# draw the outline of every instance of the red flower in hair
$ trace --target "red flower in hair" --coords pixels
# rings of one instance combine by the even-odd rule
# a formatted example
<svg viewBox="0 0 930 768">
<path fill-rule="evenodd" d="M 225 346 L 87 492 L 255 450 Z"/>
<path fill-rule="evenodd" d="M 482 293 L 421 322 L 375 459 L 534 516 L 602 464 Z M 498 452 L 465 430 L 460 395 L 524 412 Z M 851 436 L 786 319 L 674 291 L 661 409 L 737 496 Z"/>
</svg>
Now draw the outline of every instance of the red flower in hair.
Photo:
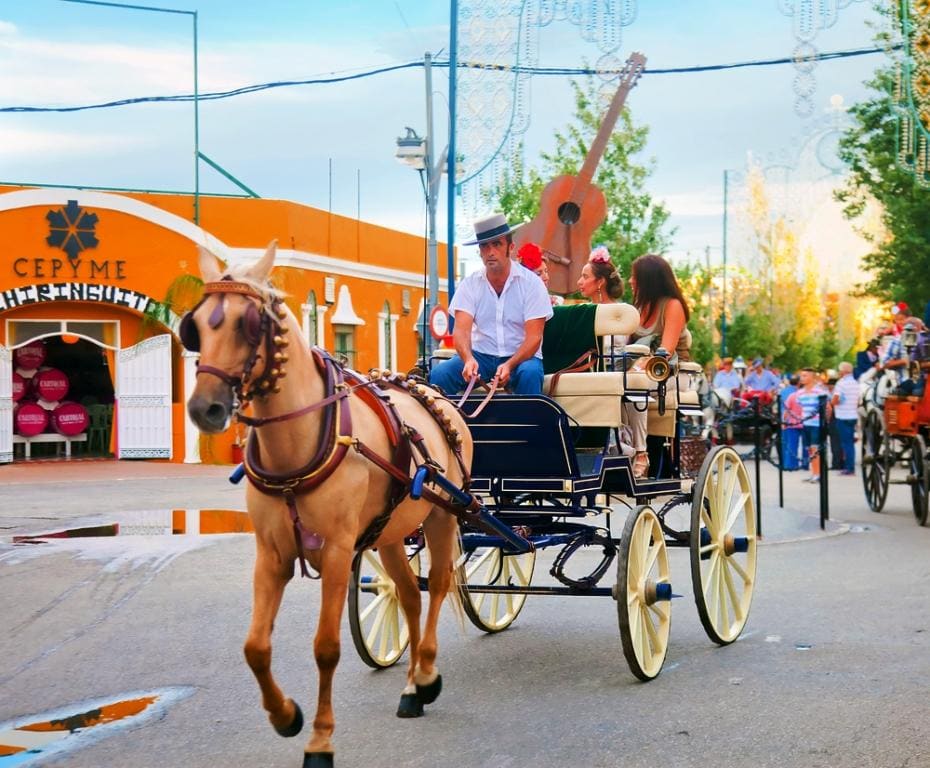
<svg viewBox="0 0 930 768">
<path fill-rule="evenodd" d="M 536 244 L 531 242 L 527 242 L 520 247 L 517 254 L 519 260 L 524 267 L 534 271 L 542 266 L 542 252 L 540 247 Z"/>
</svg>

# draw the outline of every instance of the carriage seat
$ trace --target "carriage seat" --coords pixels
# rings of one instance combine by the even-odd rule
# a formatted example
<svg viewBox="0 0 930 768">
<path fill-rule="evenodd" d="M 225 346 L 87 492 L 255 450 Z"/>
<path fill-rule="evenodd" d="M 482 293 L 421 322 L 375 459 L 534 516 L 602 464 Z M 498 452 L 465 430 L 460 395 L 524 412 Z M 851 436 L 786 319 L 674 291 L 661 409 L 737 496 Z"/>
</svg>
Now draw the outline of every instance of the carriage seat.
<svg viewBox="0 0 930 768">
<path fill-rule="evenodd" d="M 550 373 L 544 377 L 543 392 L 551 397 L 581 426 L 600 427 L 615 427 L 622 424 L 622 403 L 624 395 L 630 400 L 649 401 L 650 421 L 657 415 L 656 383 L 640 371 L 627 371 L 626 375 L 621 371 L 589 371 L 563 374 Z M 628 335 L 639 326 L 639 315 L 635 308 L 627 304 L 597 304 L 594 329 L 597 336 Z M 666 412 L 674 423 L 675 410 L 679 407 L 679 393 L 674 381 L 670 381 L 665 400 Z M 645 345 L 630 344 L 623 347 L 623 353 L 636 357 L 648 356 L 651 350 Z M 681 392 L 681 404 L 699 406 L 699 397 L 696 389 Z M 679 370 L 690 373 L 701 372 L 701 366 L 696 363 L 680 363 Z"/>
</svg>

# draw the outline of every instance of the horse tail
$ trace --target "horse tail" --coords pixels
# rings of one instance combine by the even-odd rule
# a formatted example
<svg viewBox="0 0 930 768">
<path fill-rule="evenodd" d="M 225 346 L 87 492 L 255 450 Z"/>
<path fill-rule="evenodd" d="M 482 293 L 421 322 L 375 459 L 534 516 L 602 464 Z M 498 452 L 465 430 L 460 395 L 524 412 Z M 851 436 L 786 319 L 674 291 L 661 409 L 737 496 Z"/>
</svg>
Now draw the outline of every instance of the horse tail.
<svg viewBox="0 0 930 768">
<path fill-rule="evenodd" d="M 452 547 L 452 583 L 447 595 L 447 599 L 455 616 L 461 632 L 466 630 L 466 617 L 463 605 L 462 589 L 467 581 L 465 572 L 461 530 L 457 524 L 455 538 Z"/>
</svg>

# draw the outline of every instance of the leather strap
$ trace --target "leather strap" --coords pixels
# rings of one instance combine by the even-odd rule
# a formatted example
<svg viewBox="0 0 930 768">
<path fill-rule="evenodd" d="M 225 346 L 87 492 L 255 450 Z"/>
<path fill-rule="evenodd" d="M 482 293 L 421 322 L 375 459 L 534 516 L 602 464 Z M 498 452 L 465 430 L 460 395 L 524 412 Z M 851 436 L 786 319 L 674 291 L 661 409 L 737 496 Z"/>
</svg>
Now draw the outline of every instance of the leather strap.
<svg viewBox="0 0 930 768">
<path fill-rule="evenodd" d="M 555 393 L 559 379 L 562 374 L 589 371 L 593 368 L 596 356 L 595 350 L 588 350 L 579 357 L 575 362 L 555 373 L 550 381 L 548 396 L 552 397 Z"/>
</svg>

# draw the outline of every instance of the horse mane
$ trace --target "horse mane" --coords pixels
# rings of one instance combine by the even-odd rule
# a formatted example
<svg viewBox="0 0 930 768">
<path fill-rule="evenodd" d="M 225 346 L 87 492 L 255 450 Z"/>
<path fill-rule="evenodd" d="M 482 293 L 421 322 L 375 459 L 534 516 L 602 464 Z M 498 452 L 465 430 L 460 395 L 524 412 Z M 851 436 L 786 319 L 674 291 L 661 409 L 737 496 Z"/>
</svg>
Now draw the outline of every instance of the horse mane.
<svg viewBox="0 0 930 768">
<path fill-rule="evenodd" d="M 260 282 L 247 275 L 251 265 L 237 265 L 226 270 L 226 274 L 234 280 L 252 288 L 261 296 L 264 309 L 269 312 L 274 312 L 275 302 L 279 301 L 283 303 L 288 294 L 277 288 L 269 282 Z M 278 317 L 277 313 L 273 313 L 279 321 L 283 321 L 284 317 Z"/>
</svg>

